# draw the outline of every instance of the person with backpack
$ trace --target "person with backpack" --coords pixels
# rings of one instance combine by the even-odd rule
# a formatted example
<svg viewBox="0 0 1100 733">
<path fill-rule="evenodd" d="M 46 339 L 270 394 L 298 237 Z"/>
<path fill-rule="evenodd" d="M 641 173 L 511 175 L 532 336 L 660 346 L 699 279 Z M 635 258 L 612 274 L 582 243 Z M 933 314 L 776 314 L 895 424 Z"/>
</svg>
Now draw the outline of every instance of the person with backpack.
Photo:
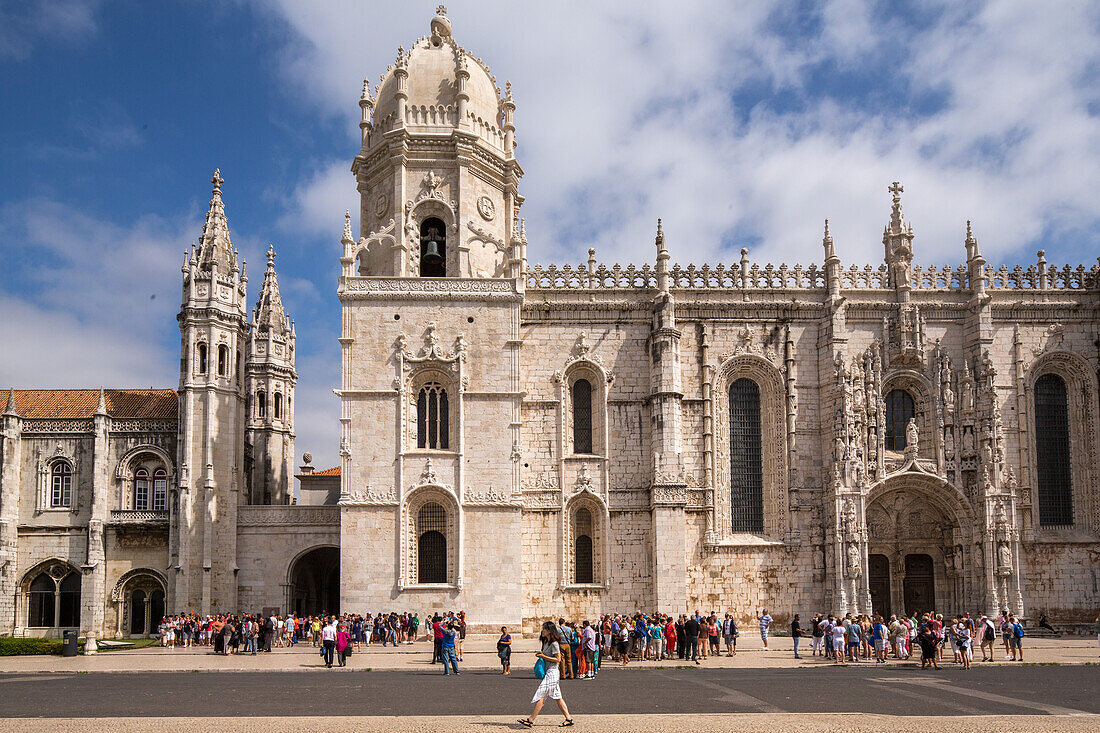
<svg viewBox="0 0 1100 733">
<path fill-rule="evenodd" d="M 997 633 L 996 628 L 993 621 L 983 614 L 980 618 L 977 633 L 977 637 L 980 648 L 983 655 L 982 661 L 993 661 L 994 657 L 994 650 Z"/>
<path fill-rule="evenodd" d="M 1022 662 L 1024 658 L 1022 646 L 1024 631 L 1023 627 L 1019 620 L 1013 614 L 1009 614 L 1008 618 L 1011 635 L 1010 639 L 1011 649 L 1011 660 Z M 1017 651 L 1018 652 L 1018 661 L 1017 659 Z"/>
<path fill-rule="evenodd" d="M 552 621 L 545 621 L 540 632 L 541 651 L 536 654 L 537 658 L 545 664 L 545 672 L 532 700 L 534 707 L 532 712 L 528 717 L 517 721 L 525 728 L 533 727 L 545 700 L 549 698 L 555 700 L 564 718 L 561 727 L 573 726 L 574 722 L 570 715 L 567 705 L 562 696 L 560 685 L 560 665 L 562 649 L 558 628 Z"/>
</svg>

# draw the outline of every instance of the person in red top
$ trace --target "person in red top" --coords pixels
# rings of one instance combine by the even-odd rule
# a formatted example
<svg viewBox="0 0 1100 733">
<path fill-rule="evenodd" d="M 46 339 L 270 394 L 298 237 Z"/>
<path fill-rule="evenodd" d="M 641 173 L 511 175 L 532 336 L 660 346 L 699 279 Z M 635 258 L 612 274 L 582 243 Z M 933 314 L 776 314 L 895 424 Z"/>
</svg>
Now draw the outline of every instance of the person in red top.
<svg viewBox="0 0 1100 733">
<path fill-rule="evenodd" d="M 432 627 L 433 641 L 433 658 L 432 663 L 442 662 L 442 618 L 437 614 L 433 619 Z"/>
<path fill-rule="evenodd" d="M 677 641 L 676 628 L 674 623 L 671 617 L 667 617 L 664 629 L 665 638 L 666 654 L 669 658 L 675 653 Z"/>
</svg>

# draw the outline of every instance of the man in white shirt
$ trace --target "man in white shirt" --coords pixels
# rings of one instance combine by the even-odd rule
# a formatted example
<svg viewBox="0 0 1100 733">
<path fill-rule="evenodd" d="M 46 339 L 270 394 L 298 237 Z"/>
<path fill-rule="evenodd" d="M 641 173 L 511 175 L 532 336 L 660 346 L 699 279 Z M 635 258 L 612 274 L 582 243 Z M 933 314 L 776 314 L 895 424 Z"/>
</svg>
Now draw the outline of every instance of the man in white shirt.
<svg viewBox="0 0 1100 733">
<path fill-rule="evenodd" d="M 769 629 L 773 619 L 768 613 L 767 609 L 763 609 L 763 612 L 757 616 L 760 624 L 760 632 L 765 651 L 769 649 L 768 640 Z"/>
<path fill-rule="evenodd" d="M 321 634 L 325 665 L 327 668 L 331 668 L 333 663 L 336 638 L 336 631 L 335 618 L 331 616 L 322 630 Z"/>
</svg>

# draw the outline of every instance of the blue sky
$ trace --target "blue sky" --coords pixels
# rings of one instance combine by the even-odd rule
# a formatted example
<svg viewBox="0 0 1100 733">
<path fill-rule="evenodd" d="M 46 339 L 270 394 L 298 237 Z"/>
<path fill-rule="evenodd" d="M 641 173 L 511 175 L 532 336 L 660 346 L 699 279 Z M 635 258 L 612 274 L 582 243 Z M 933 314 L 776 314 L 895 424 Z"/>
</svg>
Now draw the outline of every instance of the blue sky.
<svg viewBox="0 0 1100 733">
<path fill-rule="evenodd" d="M 1092 264 L 1100 251 L 1100 124 L 1100 5 L 1088 2 L 823 2 L 527 3 L 498 1 L 448 3 L 456 39 L 513 84 L 531 261 L 581 261 L 590 245 L 606 263 L 650 261 L 655 218 L 661 215 L 675 261 L 734 261 L 742 245 L 756 262 L 820 262 L 821 220 L 827 216 L 844 264 L 879 263 L 890 181 L 902 180 L 920 263 L 959 262 L 968 217 L 989 261 L 1030 264 L 1041 247 L 1052 263 Z M 220 167 L 232 237 L 251 265 L 250 300 L 257 294 L 266 244 L 275 243 L 280 283 L 299 336 L 298 445 L 325 465 L 335 464 L 338 305 L 334 291 L 343 210 L 356 207 L 350 161 L 357 148 L 358 97 L 364 75 L 376 82 L 397 50 L 427 32 L 435 2 L 248 0 L 215 3 L 76 0 L 0 0 L 0 344 L 0 384 L 22 386 L 172 386 L 177 383 L 179 270 L 184 250 L 199 234 L 213 168 Z"/>
</svg>

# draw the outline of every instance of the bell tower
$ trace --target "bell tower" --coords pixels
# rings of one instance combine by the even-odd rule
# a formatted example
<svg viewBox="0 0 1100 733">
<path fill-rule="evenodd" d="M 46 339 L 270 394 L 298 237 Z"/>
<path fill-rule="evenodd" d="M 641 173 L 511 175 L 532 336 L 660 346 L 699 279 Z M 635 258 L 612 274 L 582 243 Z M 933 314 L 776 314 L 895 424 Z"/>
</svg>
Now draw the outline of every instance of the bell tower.
<svg viewBox="0 0 1100 733">
<path fill-rule="evenodd" d="M 445 8 L 440 6 L 430 25 L 430 35 L 420 38 L 408 51 L 402 47 L 371 95 L 370 82 L 365 79 L 361 99 L 361 149 L 351 165 L 360 195 L 360 237 L 344 250 L 344 275 L 469 278 L 518 278 L 525 250 L 513 226 L 523 199 L 517 188 L 523 172 L 515 157 L 514 103 L 509 83 L 502 93 L 486 65 L 455 42 Z"/>
<path fill-rule="evenodd" d="M 216 610 L 237 608 L 236 524 L 244 438 L 244 373 L 242 358 L 246 342 L 246 273 L 232 244 L 222 199 L 220 171 L 214 171 L 212 197 L 197 249 L 193 246 L 183 265 L 181 310 L 177 317 L 181 333 L 179 397 L 180 432 L 178 442 L 179 483 L 170 500 L 170 603 L 174 613 L 193 610 L 206 614 Z"/>
<path fill-rule="evenodd" d="M 245 369 L 246 407 L 245 468 L 247 488 L 247 503 L 289 505 L 292 497 L 292 465 L 294 450 L 293 398 L 297 377 L 294 362 L 295 335 L 294 324 L 287 316 L 283 307 L 274 266 L 275 252 L 270 246 L 267 253 L 267 267 L 248 333 Z"/>
</svg>

